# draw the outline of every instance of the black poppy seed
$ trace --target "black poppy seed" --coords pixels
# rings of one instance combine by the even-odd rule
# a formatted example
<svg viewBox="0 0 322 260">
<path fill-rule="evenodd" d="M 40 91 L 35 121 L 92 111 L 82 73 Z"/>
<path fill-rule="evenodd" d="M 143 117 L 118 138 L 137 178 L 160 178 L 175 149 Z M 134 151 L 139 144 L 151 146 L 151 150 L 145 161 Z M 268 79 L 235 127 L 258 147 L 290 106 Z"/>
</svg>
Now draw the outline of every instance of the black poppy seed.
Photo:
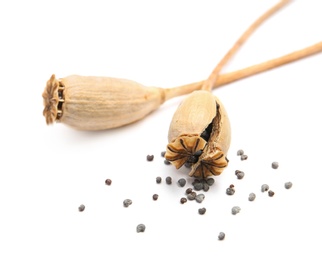
<svg viewBox="0 0 322 260">
<path fill-rule="evenodd" d="M 215 179 L 213 178 L 208 178 L 207 177 L 206 182 L 209 186 L 211 186 L 215 183 Z"/>
<path fill-rule="evenodd" d="M 237 152 L 237 156 L 240 156 L 244 154 L 244 151 L 241 149 L 240 148 Z"/>
<path fill-rule="evenodd" d="M 292 186 L 292 182 L 286 182 L 284 185 L 284 186 L 286 189 L 290 189 Z"/>
<path fill-rule="evenodd" d="M 127 207 L 131 205 L 132 204 L 132 200 L 128 199 L 125 199 L 123 202 L 124 207 Z"/>
<path fill-rule="evenodd" d="M 199 203 L 200 203 L 204 200 L 205 196 L 205 195 L 201 193 L 201 194 L 196 195 L 195 200 Z"/>
<path fill-rule="evenodd" d="M 187 195 L 187 198 L 190 200 L 194 200 L 195 199 L 197 194 L 195 193 L 197 192 L 191 192 L 191 193 Z"/>
<path fill-rule="evenodd" d="M 137 233 L 144 232 L 145 232 L 145 228 L 146 228 L 144 224 L 139 224 L 136 229 Z"/>
<path fill-rule="evenodd" d="M 277 162 L 272 162 L 272 165 L 271 165 L 273 169 L 277 169 L 279 167 L 279 163 Z"/>
<path fill-rule="evenodd" d="M 197 183 L 196 183 L 193 185 L 195 190 L 198 191 L 202 190 L 203 188 L 203 183 L 199 182 Z"/>
<path fill-rule="evenodd" d="M 187 199 L 183 197 L 180 199 L 180 203 L 183 204 L 187 202 Z"/>
<path fill-rule="evenodd" d="M 261 191 L 264 192 L 268 191 L 269 190 L 269 186 L 267 184 L 263 184 L 261 187 Z"/>
<path fill-rule="evenodd" d="M 190 194 L 192 192 L 192 188 L 187 188 L 185 192 L 186 194 Z"/>
<path fill-rule="evenodd" d="M 235 193 L 235 189 L 231 188 L 227 188 L 226 190 L 226 194 L 229 195 L 233 195 Z"/>
<path fill-rule="evenodd" d="M 198 208 L 198 212 L 201 216 L 202 215 L 206 213 L 206 208 L 200 208 L 199 210 Z"/>
<path fill-rule="evenodd" d="M 244 154 L 242 156 L 241 154 L 241 158 L 242 162 L 243 160 L 247 160 L 248 158 L 248 156 Z"/>
<path fill-rule="evenodd" d="M 111 185 L 112 181 L 111 179 L 106 179 L 105 182 L 106 185 Z"/>
<path fill-rule="evenodd" d="M 156 177 L 156 183 L 160 184 L 162 180 L 162 178 L 160 177 Z"/>
<path fill-rule="evenodd" d="M 161 157 L 164 157 L 166 153 L 166 151 L 162 151 L 161 153 Z"/>
<path fill-rule="evenodd" d="M 243 171 L 240 171 L 236 174 L 237 178 L 238 179 L 243 179 L 245 175 Z"/>
<path fill-rule="evenodd" d="M 271 190 L 269 190 L 268 193 L 269 196 L 272 197 L 274 196 L 275 192 Z"/>
<path fill-rule="evenodd" d="M 154 201 L 155 199 L 155 201 L 158 200 L 159 195 L 158 194 L 154 194 L 152 197 Z"/>
<path fill-rule="evenodd" d="M 186 184 L 186 179 L 182 178 L 181 177 L 178 181 L 178 185 L 181 187 L 184 187 Z"/>
<path fill-rule="evenodd" d="M 146 157 L 147 161 L 153 161 L 154 157 L 154 155 L 147 155 Z"/>
<path fill-rule="evenodd" d="M 169 175 L 167 178 L 166 176 L 166 183 L 170 185 L 171 183 L 172 185 L 172 179 Z"/>
<path fill-rule="evenodd" d="M 225 236 L 225 233 L 224 232 L 220 232 L 218 236 L 219 241 L 220 240 L 224 240 Z"/>
<path fill-rule="evenodd" d="M 172 163 L 168 160 L 166 158 L 164 161 L 164 164 L 169 165 Z"/>
<path fill-rule="evenodd" d="M 235 215 L 239 213 L 241 209 L 239 206 L 234 206 L 231 211 L 233 215 Z"/>
<path fill-rule="evenodd" d="M 82 212 L 85 210 L 85 207 L 82 203 L 78 208 L 79 211 Z"/>
<path fill-rule="evenodd" d="M 209 189 L 209 185 L 205 182 L 203 185 L 203 189 L 206 193 Z"/>
<path fill-rule="evenodd" d="M 250 193 L 248 199 L 250 201 L 254 201 L 256 197 L 255 193 Z"/>
</svg>

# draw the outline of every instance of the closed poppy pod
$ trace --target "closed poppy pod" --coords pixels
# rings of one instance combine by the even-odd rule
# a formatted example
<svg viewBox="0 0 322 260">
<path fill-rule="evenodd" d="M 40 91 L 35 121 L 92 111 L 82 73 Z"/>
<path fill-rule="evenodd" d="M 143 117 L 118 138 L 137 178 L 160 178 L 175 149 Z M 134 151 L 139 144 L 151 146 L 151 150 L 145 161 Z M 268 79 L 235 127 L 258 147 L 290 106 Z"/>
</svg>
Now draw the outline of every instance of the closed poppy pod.
<svg viewBox="0 0 322 260">
<path fill-rule="evenodd" d="M 45 107 L 43 113 L 46 119 L 47 124 L 51 124 L 55 121 L 64 123 L 74 128 L 81 130 L 101 130 L 119 127 L 125 125 L 132 123 L 141 119 L 159 107 L 165 100 L 164 88 L 146 87 L 136 82 L 124 79 L 105 77 L 83 76 L 74 75 L 58 79 L 53 75 L 47 83 L 43 96 Z"/>
</svg>

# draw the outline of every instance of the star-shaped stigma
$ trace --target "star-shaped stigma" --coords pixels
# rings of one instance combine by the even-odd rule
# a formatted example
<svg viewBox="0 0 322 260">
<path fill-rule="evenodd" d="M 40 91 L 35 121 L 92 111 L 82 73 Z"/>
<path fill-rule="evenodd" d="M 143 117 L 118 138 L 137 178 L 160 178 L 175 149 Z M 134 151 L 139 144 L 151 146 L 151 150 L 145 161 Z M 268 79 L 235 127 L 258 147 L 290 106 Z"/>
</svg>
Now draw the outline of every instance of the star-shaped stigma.
<svg viewBox="0 0 322 260">
<path fill-rule="evenodd" d="M 188 175 L 198 178 L 206 178 L 213 175 L 220 175 L 224 169 L 225 168 L 227 167 L 229 161 L 225 156 L 223 152 L 219 149 L 216 149 L 215 151 L 211 153 L 200 159 L 198 163 L 193 166 L 191 171 Z"/>
<path fill-rule="evenodd" d="M 206 141 L 198 136 L 183 136 L 176 138 L 172 143 L 168 144 L 167 149 L 165 156 L 165 158 L 169 161 L 178 169 L 184 165 L 186 163 L 188 163 L 193 164 L 197 162 L 206 144 Z"/>
</svg>

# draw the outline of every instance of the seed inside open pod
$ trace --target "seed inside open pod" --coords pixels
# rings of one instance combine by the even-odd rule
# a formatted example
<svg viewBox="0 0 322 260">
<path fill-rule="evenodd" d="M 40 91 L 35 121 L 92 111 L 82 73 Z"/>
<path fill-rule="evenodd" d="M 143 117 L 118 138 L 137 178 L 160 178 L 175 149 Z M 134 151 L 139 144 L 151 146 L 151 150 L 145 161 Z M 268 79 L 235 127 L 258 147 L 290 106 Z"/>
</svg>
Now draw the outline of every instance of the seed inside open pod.
<svg viewBox="0 0 322 260">
<path fill-rule="evenodd" d="M 228 160 L 226 157 L 230 144 L 230 123 L 226 112 L 221 102 L 210 91 L 202 90 L 197 90 L 188 95 L 179 106 L 173 117 L 169 127 L 168 138 L 169 143 L 166 150 L 165 158 L 171 162 L 177 169 L 181 167 L 186 163 L 190 163 L 192 167 L 189 175 L 194 177 L 205 178 L 214 175 L 220 175 L 225 167 L 228 165 Z"/>
</svg>

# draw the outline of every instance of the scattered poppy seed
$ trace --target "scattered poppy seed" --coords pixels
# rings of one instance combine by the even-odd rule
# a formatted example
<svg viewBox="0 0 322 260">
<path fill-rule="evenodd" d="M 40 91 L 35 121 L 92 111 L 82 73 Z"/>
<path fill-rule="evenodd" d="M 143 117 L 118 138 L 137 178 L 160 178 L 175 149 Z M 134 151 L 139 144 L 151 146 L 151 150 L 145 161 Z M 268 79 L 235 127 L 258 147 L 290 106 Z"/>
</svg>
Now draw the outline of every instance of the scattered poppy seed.
<svg viewBox="0 0 322 260">
<path fill-rule="evenodd" d="M 243 173 L 245 172 L 241 171 L 237 170 L 235 173 L 237 177 L 237 179 L 243 179 L 245 174 Z"/>
<path fill-rule="evenodd" d="M 169 175 L 167 178 L 166 176 L 166 183 L 170 185 L 172 183 L 172 179 Z"/>
<path fill-rule="evenodd" d="M 238 206 L 234 206 L 232 209 L 232 214 L 235 215 L 240 212 L 241 208 Z"/>
<path fill-rule="evenodd" d="M 158 200 L 158 194 L 155 194 L 152 196 L 153 200 L 156 200 L 154 201 Z"/>
<path fill-rule="evenodd" d="M 225 236 L 225 233 L 224 232 L 220 232 L 218 236 L 219 241 L 220 240 L 224 240 Z"/>
<path fill-rule="evenodd" d="M 187 198 L 190 200 L 194 200 L 195 199 L 197 194 L 195 193 L 197 192 L 191 192 L 191 193 L 187 195 Z"/>
<path fill-rule="evenodd" d="M 234 186 L 232 183 L 226 190 L 226 194 L 229 195 L 233 195 L 235 192 Z"/>
<path fill-rule="evenodd" d="M 85 210 L 85 207 L 82 203 L 78 208 L 79 211 L 81 212 Z"/>
<path fill-rule="evenodd" d="M 187 202 L 187 199 L 183 197 L 183 198 L 180 199 L 180 203 L 183 204 Z"/>
<path fill-rule="evenodd" d="M 209 186 L 212 186 L 215 182 L 214 178 L 208 178 L 207 177 L 206 182 Z"/>
<path fill-rule="evenodd" d="M 275 193 L 271 190 L 269 190 L 268 193 L 269 196 L 272 197 L 273 197 Z"/>
<path fill-rule="evenodd" d="M 292 182 L 286 182 L 284 185 L 284 186 L 286 189 L 290 189 L 292 186 Z"/>
<path fill-rule="evenodd" d="M 137 233 L 144 232 L 146 227 L 145 226 L 144 224 L 139 224 L 136 229 L 137 231 Z"/>
<path fill-rule="evenodd" d="M 154 157 L 154 155 L 147 155 L 146 159 L 147 157 L 147 161 L 153 161 Z"/>
<path fill-rule="evenodd" d="M 272 168 L 275 169 L 277 169 L 279 167 L 279 163 L 277 162 L 273 162 L 272 164 Z"/>
<path fill-rule="evenodd" d="M 243 160 L 247 160 L 248 158 L 248 156 L 244 154 L 242 156 L 241 154 L 241 158 L 242 162 Z"/>
<path fill-rule="evenodd" d="M 248 199 L 250 201 L 254 201 L 256 197 L 255 193 L 250 193 Z"/>
<path fill-rule="evenodd" d="M 267 184 L 263 184 L 261 187 L 261 191 L 264 192 L 269 190 L 269 186 Z"/>
<path fill-rule="evenodd" d="M 229 195 L 233 195 L 235 193 L 235 189 L 233 188 L 227 188 L 226 190 L 226 194 Z"/>
<path fill-rule="evenodd" d="M 186 194 L 190 194 L 192 192 L 192 188 L 187 188 L 186 190 Z"/>
<path fill-rule="evenodd" d="M 237 156 L 240 156 L 244 154 L 244 151 L 241 149 L 237 151 Z"/>
<path fill-rule="evenodd" d="M 195 200 L 199 203 L 200 203 L 204 200 L 205 196 L 205 195 L 201 193 L 201 194 L 196 195 Z"/>
<path fill-rule="evenodd" d="M 128 199 L 125 199 L 123 202 L 124 207 L 127 207 L 131 205 L 132 204 L 132 200 Z"/>
<path fill-rule="evenodd" d="M 112 181 L 111 179 L 106 179 L 105 182 L 106 185 L 111 185 Z"/>
<path fill-rule="evenodd" d="M 167 151 L 162 151 L 161 153 L 161 157 L 164 157 L 166 152 Z"/>
<path fill-rule="evenodd" d="M 166 158 L 164 161 L 164 164 L 169 165 L 171 164 L 170 161 L 169 162 Z"/>
<path fill-rule="evenodd" d="M 198 212 L 201 216 L 202 215 L 206 213 L 206 208 L 200 208 L 199 210 L 198 208 Z"/>
<path fill-rule="evenodd" d="M 182 178 L 181 177 L 178 181 L 178 183 L 180 187 L 184 187 L 186 184 L 186 179 Z"/>
<path fill-rule="evenodd" d="M 161 183 L 162 179 L 161 177 L 156 177 L 156 183 L 159 183 L 157 184 Z"/>
</svg>

